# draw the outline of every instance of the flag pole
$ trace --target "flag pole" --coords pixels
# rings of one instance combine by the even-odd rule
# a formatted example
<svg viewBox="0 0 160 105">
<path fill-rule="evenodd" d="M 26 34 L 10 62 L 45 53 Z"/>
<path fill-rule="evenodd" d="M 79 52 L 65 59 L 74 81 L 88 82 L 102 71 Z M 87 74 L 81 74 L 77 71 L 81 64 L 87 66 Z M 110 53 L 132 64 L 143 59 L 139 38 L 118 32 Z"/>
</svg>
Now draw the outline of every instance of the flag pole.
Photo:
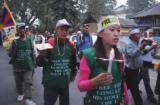
<svg viewBox="0 0 160 105">
<path fill-rule="evenodd" d="M 7 4 L 7 0 L 4 0 L 3 7 L 4 7 L 8 10 L 10 15 L 12 19 L 14 24 L 16 24 L 16 22 L 12 14 L 12 13 L 9 8 Z"/>
<path fill-rule="evenodd" d="M 3 4 L 6 3 L 8 2 L 5 0 L 3 0 Z"/>
</svg>

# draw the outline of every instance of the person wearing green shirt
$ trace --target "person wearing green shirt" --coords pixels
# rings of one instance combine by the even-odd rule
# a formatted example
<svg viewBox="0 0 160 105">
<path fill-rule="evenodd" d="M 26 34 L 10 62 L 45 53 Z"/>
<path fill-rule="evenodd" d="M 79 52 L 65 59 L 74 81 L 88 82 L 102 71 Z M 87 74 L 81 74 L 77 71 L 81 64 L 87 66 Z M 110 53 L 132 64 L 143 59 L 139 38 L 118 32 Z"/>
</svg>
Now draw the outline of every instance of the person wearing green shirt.
<svg viewBox="0 0 160 105">
<path fill-rule="evenodd" d="M 59 105 L 70 105 L 69 102 L 69 85 L 70 81 L 74 80 L 74 79 L 76 75 L 76 50 L 73 43 L 70 42 L 68 38 L 69 33 L 69 29 L 70 25 L 65 18 L 60 20 L 59 19 L 56 25 L 56 33 L 54 38 L 50 38 L 48 41 L 53 47 L 53 49 L 49 49 L 45 51 L 41 51 L 40 54 L 37 59 L 37 63 L 38 65 L 43 67 L 43 76 L 42 83 L 44 87 L 44 105 L 55 105 L 55 103 L 58 97 L 59 97 Z"/>
<path fill-rule="evenodd" d="M 35 102 L 32 101 L 32 84 L 33 80 L 32 71 L 34 66 L 33 55 L 33 47 L 32 43 L 30 39 L 26 37 L 26 34 L 25 25 L 18 25 L 17 28 L 17 36 L 18 34 L 19 38 L 14 40 L 13 41 L 9 49 L 9 53 L 8 53 L 11 58 L 11 60 L 10 62 L 13 66 L 13 72 L 15 79 L 17 94 L 18 94 L 17 101 L 22 101 L 25 97 L 25 105 L 36 105 Z"/>
<path fill-rule="evenodd" d="M 83 92 L 84 91 L 88 93 L 84 99 L 84 105 L 127 105 L 121 102 L 124 99 L 123 80 L 123 75 L 122 77 L 123 69 L 123 59 L 122 55 L 119 50 L 118 51 L 117 45 L 120 35 L 120 26 L 118 17 L 114 16 L 108 16 L 104 17 L 98 22 L 97 39 L 93 47 L 94 48 L 90 48 L 83 51 L 83 55 L 81 60 L 80 63 L 80 73 L 78 81 L 78 86 L 79 90 Z"/>
</svg>

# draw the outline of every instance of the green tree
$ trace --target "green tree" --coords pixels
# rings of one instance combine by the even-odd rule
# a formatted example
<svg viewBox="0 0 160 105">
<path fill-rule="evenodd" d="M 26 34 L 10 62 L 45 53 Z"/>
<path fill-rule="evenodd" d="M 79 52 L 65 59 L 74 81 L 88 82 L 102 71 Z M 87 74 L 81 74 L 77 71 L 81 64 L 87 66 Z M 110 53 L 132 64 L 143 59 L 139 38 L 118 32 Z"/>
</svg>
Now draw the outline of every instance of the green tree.
<svg viewBox="0 0 160 105">
<path fill-rule="evenodd" d="M 58 20 L 64 18 L 65 18 L 71 23 L 73 27 L 77 27 L 78 24 L 80 20 L 79 17 L 80 11 L 79 13 L 78 9 L 75 8 L 77 8 L 77 4 L 78 2 L 74 0 L 53 0 L 52 4 L 50 6 L 54 12 L 54 18 L 53 20 L 55 25 L 57 21 Z"/>
<path fill-rule="evenodd" d="M 90 15 L 94 17 L 95 18 L 99 18 L 99 16 L 111 14 L 114 14 L 113 9 L 116 5 L 117 4 L 116 0 L 80 0 L 81 4 L 83 4 L 84 7 L 86 7 L 86 16 Z"/>
<path fill-rule="evenodd" d="M 74 29 L 77 29 L 85 18 L 85 16 L 92 15 L 93 17 L 97 17 L 101 15 L 113 14 L 113 8 L 116 4 L 116 0 L 8 0 L 8 3 L 11 10 L 12 10 L 17 21 L 21 21 L 26 23 L 26 24 L 30 26 L 34 23 L 36 19 L 39 19 L 41 27 L 40 25 L 40 27 L 44 29 L 53 29 L 58 19 L 66 18 L 72 25 Z"/>
<path fill-rule="evenodd" d="M 12 1 L 8 1 L 9 6 L 13 12 L 15 17 L 16 17 L 16 20 L 19 21 L 24 22 L 28 25 L 30 26 L 34 24 L 32 23 L 34 23 L 36 19 L 40 19 L 43 18 L 43 14 L 44 15 L 46 11 L 45 11 L 47 6 L 49 3 L 49 1 L 43 0 L 10 0 Z"/>
<path fill-rule="evenodd" d="M 45 30 L 53 30 L 53 23 L 55 22 L 53 22 L 55 15 L 55 14 L 52 8 L 48 6 L 51 4 L 47 4 L 49 5 L 46 5 L 43 9 L 41 13 L 41 16 L 39 17 L 40 23 L 40 28 L 41 26 L 40 30 L 44 31 Z"/>
<path fill-rule="evenodd" d="M 44 30 L 53 29 L 53 25 L 55 25 L 57 20 L 59 19 L 66 18 L 74 27 L 77 26 L 80 21 L 79 16 L 81 14 L 78 9 L 77 0 L 10 0 L 10 1 L 8 0 L 9 7 L 10 7 L 14 15 L 14 16 L 18 22 L 24 22 L 31 27 L 37 18 L 39 20 L 41 25 L 40 27 L 44 29 Z"/>
</svg>

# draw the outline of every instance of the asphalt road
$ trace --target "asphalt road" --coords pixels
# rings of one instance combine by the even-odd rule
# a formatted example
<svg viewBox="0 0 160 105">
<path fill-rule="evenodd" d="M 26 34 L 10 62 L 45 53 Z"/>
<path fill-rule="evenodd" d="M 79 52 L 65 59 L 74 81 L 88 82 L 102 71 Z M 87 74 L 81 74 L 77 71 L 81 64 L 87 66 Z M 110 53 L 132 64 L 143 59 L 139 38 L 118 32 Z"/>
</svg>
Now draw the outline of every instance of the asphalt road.
<svg viewBox="0 0 160 105">
<path fill-rule="evenodd" d="M 15 85 L 13 76 L 12 71 L 12 66 L 8 64 L 9 59 L 7 55 L 5 50 L 1 48 L 0 49 L 0 105 L 22 105 L 22 102 L 17 102 L 16 99 Z M 43 105 L 43 87 L 41 83 L 42 76 L 42 72 L 41 68 L 36 68 L 35 71 L 34 77 L 33 94 L 33 99 L 37 104 L 38 105 Z M 76 78 L 75 82 L 71 83 L 70 86 L 70 105 L 83 105 L 82 100 L 84 93 L 79 92 L 78 87 L 77 89 Z M 142 90 L 142 95 L 144 103 L 144 105 L 152 105 L 151 103 L 147 101 L 147 98 L 145 90 L 143 84 L 143 83 L 141 80 L 140 86 L 140 90 Z M 157 73 L 150 70 L 151 83 L 152 89 L 154 89 L 157 75 Z M 133 105 L 134 105 L 133 102 L 131 94 L 130 96 L 132 104 Z M 58 105 L 58 102 L 55 104 Z M 157 96 L 156 97 L 157 99 Z"/>
</svg>

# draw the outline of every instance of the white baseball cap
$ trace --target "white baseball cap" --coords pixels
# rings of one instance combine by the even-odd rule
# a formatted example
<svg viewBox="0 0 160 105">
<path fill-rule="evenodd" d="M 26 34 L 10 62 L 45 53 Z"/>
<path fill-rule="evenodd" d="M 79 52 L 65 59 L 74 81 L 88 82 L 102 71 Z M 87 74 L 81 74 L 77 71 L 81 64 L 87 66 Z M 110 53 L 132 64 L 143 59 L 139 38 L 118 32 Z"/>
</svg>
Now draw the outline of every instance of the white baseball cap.
<svg viewBox="0 0 160 105">
<path fill-rule="evenodd" d="M 77 31 L 77 34 L 82 34 L 82 32 L 81 31 Z"/>
<path fill-rule="evenodd" d="M 70 26 L 69 21 L 68 23 L 66 19 L 60 19 L 62 20 L 58 20 L 56 26 L 56 28 L 63 26 L 69 26 L 70 28 L 71 24 Z"/>
<path fill-rule="evenodd" d="M 120 24 L 119 20 L 117 16 L 110 15 L 105 17 L 104 17 L 98 22 L 97 26 L 98 30 L 97 28 L 97 33 L 101 32 L 102 30 L 112 25 L 120 25 Z"/>
<path fill-rule="evenodd" d="M 153 29 L 149 28 L 151 29 L 148 29 L 144 32 L 152 32 L 153 34 Z"/>
<path fill-rule="evenodd" d="M 30 27 L 28 25 L 24 27 L 27 29 Z"/>
<path fill-rule="evenodd" d="M 132 29 L 129 33 L 129 37 L 135 34 L 136 34 L 140 33 L 140 29 L 136 28 L 137 29 Z"/>
<path fill-rule="evenodd" d="M 21 22 L 22 23 L 17 23 L 16 28 L 18 29 L 23 27 L 24 29 L 25 27 L 25 23 Z"/>
</svg>

